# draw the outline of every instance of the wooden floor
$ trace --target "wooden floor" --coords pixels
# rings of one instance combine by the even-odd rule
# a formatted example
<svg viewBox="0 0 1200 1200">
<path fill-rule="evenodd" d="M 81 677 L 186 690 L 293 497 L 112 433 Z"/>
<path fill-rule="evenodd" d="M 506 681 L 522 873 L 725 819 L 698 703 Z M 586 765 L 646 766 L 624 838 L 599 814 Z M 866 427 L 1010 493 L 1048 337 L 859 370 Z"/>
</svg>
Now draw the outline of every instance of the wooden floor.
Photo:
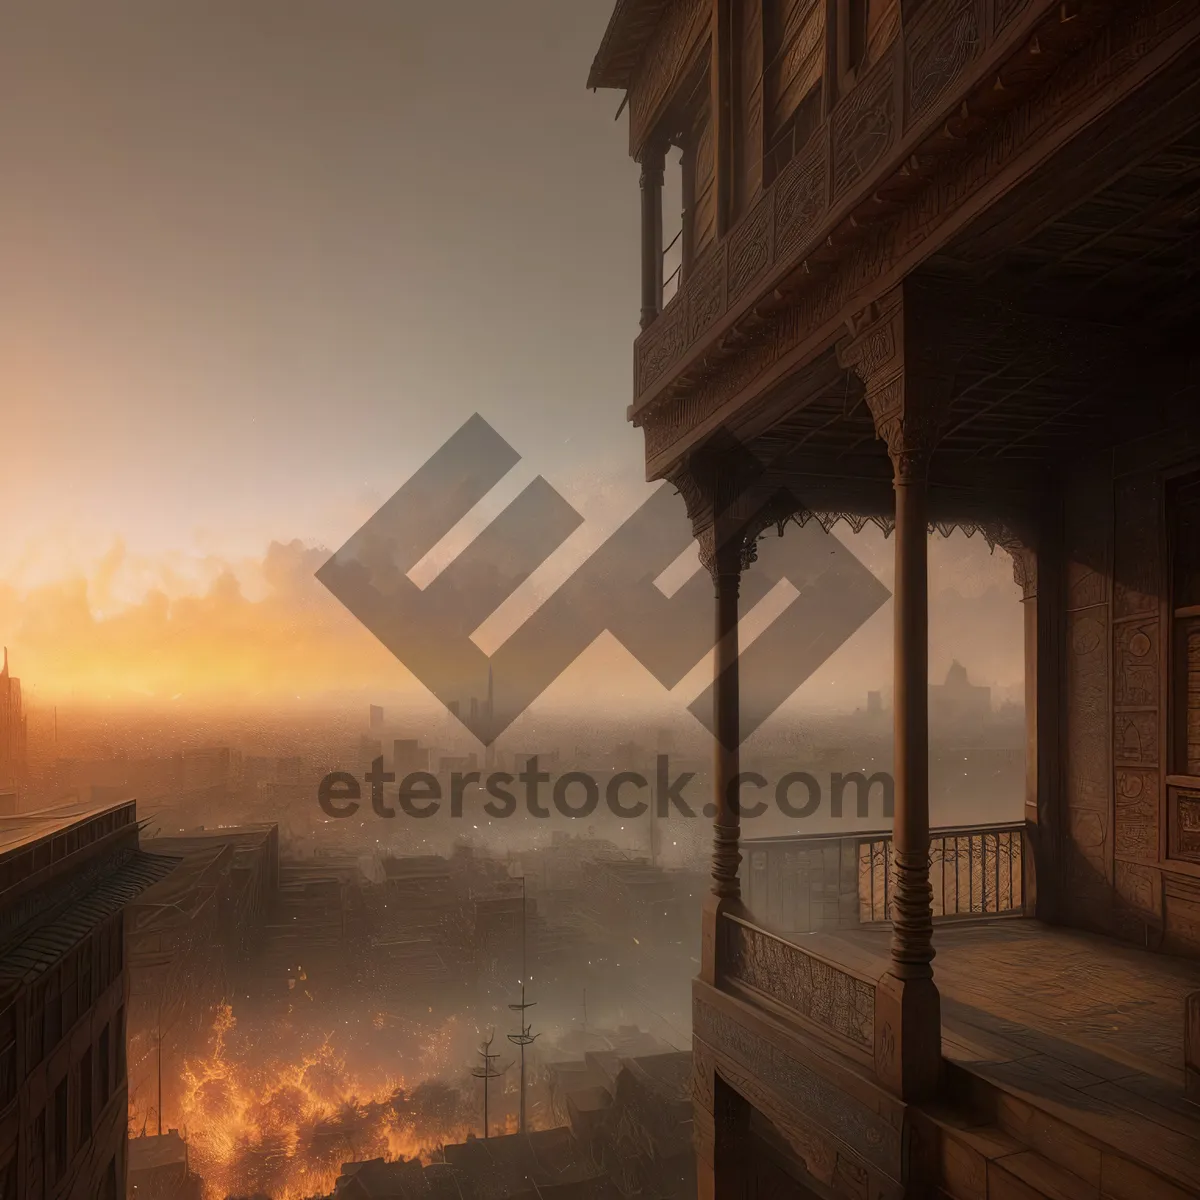
<svg viewBox="0 0 1200 1200">
<path fill-rule="evenodd" d="M 1008 1132 L 1016 1134 L 1021 1150 L 1032 1145 L 1070 1173 L 1062 1178 L 1085 1183 L 1077 1192 L 1063 1183 L 1027 1194 L 1200 1196 L 1200 1107 L 1183 1098 L 1184 997 L 1200 988 L 1200 964 L 1144 951 L 1090 935 L 1017 919 L 935 928 L 935 975 L 943 1001 L 943 1057 L 1002 1099 Z M 865 928 L 846 935 L 856 961 L 865 950 L 882 967 L 887 953 L 889 933 Z M 1134 1176 L 1143 1167 L 1159 1174 L 1157 1182 Z M 996 1154 L 1001 1163 L 1014 1162 L 1021 1154 Z M 1123 1176 L 1128 1187 L 1110 1182 Z"/>
</svg>

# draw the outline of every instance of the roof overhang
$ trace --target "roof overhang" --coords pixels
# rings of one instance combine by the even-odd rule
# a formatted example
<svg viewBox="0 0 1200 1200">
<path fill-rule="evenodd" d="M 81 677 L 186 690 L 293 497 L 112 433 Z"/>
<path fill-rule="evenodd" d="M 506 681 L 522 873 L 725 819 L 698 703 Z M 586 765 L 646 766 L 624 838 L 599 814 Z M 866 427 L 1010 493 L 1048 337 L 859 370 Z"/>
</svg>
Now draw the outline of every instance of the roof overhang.
<svg viewBox="0 0 1200 1200">
<path fill-rule="evenodd" d="M 615 7 L 590 70 L 587 86 L 591 89 L 606 88 L 627 89 L 650 36 L 665 11 L 674 0 L 617 0 Z"/>
</svg>

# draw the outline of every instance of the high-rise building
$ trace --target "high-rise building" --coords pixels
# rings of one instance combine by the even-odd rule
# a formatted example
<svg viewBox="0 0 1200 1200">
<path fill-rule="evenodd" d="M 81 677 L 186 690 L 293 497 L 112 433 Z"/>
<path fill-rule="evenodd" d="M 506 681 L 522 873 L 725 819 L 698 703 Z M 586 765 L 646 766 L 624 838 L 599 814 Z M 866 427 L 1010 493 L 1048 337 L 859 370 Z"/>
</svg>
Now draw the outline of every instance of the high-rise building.
<svg viewBox="0 0 1200 1200">
<path fill-rule="evenodd" d="M 375 729 L 381 728 L 384 724 L 384 710 L 382 706 L 371 705 L 369 712 L 369 720 L 370 728 Z"/>
<path fill-rule="evenodd" d="M 3 648 L 3 665 L 0 669 L 0 789 L 19 791 L 26 781 L 27 773 L 27 719 L 23 706 L 20 680 L 11 676 L 8 659 L 8 650 Z"/>
<path fill-rule="evenodd" d="M 0 1110 L 0 1195 L 62 1200 L 75 1196 L 114 1200 L 125 1196 L 128 1103 L 126 1064 L 126 971 L 123 926 L 125 906 L 174 869 L 179 859 L 141 852 L 134 803 L 103 806 L 68 806 L 0 819 Z"/>
</svg>

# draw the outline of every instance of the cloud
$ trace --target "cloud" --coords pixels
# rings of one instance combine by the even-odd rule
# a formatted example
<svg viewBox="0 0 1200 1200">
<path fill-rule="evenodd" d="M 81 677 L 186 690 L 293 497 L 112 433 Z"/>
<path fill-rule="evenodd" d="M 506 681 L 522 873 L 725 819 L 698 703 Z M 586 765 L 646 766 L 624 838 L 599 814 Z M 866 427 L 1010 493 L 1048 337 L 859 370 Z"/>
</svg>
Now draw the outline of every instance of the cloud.
<svg viewBox="0 0 1200 1200">
<path fill-rule="evenodd" d="M 233 559 L 205 553 L 154 556 L 134 553 L 117 538 L 78 571 L 35 583 L 0 583 L 0 635 L 10 650 L 13 668 L 37 701 L 164 702 L 181 695 L 188 704 L 265 704 L 373 692 L 422 705 L 437 705 L 422 686 L 314 577 L 331 551 L 299 540 L 271 542 L 262 556 Z M 958 534 L 931 542 L 931 678 L 940 680 L 954 657 L 963 662 L 974 681 L 1017 691 L 1022 677 L 1022 614 L 1008 556 Z M 643 668 L 610 637 L 603 637 L 554 683 L 538 706 L 677 707 L 682 697 L 668 697 Z M 890 687 L 892 620 L 889 603 L 821 668 L 794 698 L 799 707 L 854 708 L 871 688 Z M 855 554 L 890 588 L 892 541 L 868 530 L 854 538 L 840 531 Z M 578 546 L 527 584 L 534 605 L 548 594 L 591 548 Z M 580 532 L 596 538 L 590 519 Z"/>
<path fill-rule="evenodd" d="M 210 556 L 193 565 L 188 580 L 171 560 L 158 563 L 132 556 L 119 539 L 85 572 L 23 591 L 10 584 L 0 585 L 0 629 L 12 651 L 13 667 L 40 696 L 113 699 L 186 695 L 193 700 L 268 699 L 336 688 L 353 689 L 386 680 L 393 687 L 413 686 L 403 668 L 359 626 L 313 578 L 329 551 L 296 541 L 272 543 L 259 561 L 228 562 Z M 128 600 L 131 586 L 141 593 Z"/>
</svg>

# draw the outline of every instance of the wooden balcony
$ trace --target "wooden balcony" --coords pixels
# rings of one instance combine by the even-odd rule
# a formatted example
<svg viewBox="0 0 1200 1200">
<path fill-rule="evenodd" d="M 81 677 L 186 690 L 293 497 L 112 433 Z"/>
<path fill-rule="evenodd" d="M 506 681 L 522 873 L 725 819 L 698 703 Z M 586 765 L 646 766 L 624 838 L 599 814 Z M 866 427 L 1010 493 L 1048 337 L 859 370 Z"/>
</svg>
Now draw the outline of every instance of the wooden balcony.
<svg viewBox="0 0 1200 1200">
<path fill-rule="evenodd" d="M 886 53 L 834 105 L 807 144 L 691 268 L 679 291 L 635 341 L 632 421 L 645 432 L 648 476 L 662 478 L 717 421 L 726 424 L 827 347 L 849 320 L 937 251 L 991 203 L 990 183 L 1005 172 L 1022 178 L 1047 160 L 1067 136 L 1137 91 L 1156 54 L 1172 53 L 1191 14 L 1166 1 L 1124 6 L 1101 0 L 1064 4 L 1042 0 L 956 0 L 919 6 Z"/>
<path fill-rule="evenodd" d="M 781 1144 L 815 1194 L 893 1196 L 922 1194 L 969 1200 L 1005 1197 L 1161 1197 L 1177 1200 L 1200 1194 L 1200 1106 L 1187 1099 L 1188 1072 L 1200 1067 L 1200 965 L 1017 916 L 1013 890 L 996 864 L 1020 860 L 1020 842 L 994 828 L 933 832 L 934 855 L 951 864 L 948 879 L 973 877 L 971 911 L 943 912 L 935 933 L 935 975 L 942 1003 L 942 1083 L 936 1099 L 906 1106 L 878 1083 L 879 1059 L 888 1053 L 888 1030 L 876 1020 L 875 987 L 888 969 L 889 926 L 877 921 L 849 920 L 826 932 L 779 935 L 750 917 L 754 892 L 745 916 L 722 914 L 717 939 L 715 986 L 697 980 L 693 996 L 698 1112 L 707 1104 L 710 1071 L 751 1105 L 761 1136 Z M 856 885 L 865 900 L 856 916 L 870 918 L 869 883 L 883 854 L 873 834 L 843 839 L 808 839 L 824 850 L 842 840 L 857 848 L 853 855 L 838 847 L 838 861 L 855 862 Z M 714 1152 L 704 1139 L 721 1140 L 719 1118 L 709 1133 L 701 1117 L 696 1128 L 701 1155 Z"/>
</svg>

